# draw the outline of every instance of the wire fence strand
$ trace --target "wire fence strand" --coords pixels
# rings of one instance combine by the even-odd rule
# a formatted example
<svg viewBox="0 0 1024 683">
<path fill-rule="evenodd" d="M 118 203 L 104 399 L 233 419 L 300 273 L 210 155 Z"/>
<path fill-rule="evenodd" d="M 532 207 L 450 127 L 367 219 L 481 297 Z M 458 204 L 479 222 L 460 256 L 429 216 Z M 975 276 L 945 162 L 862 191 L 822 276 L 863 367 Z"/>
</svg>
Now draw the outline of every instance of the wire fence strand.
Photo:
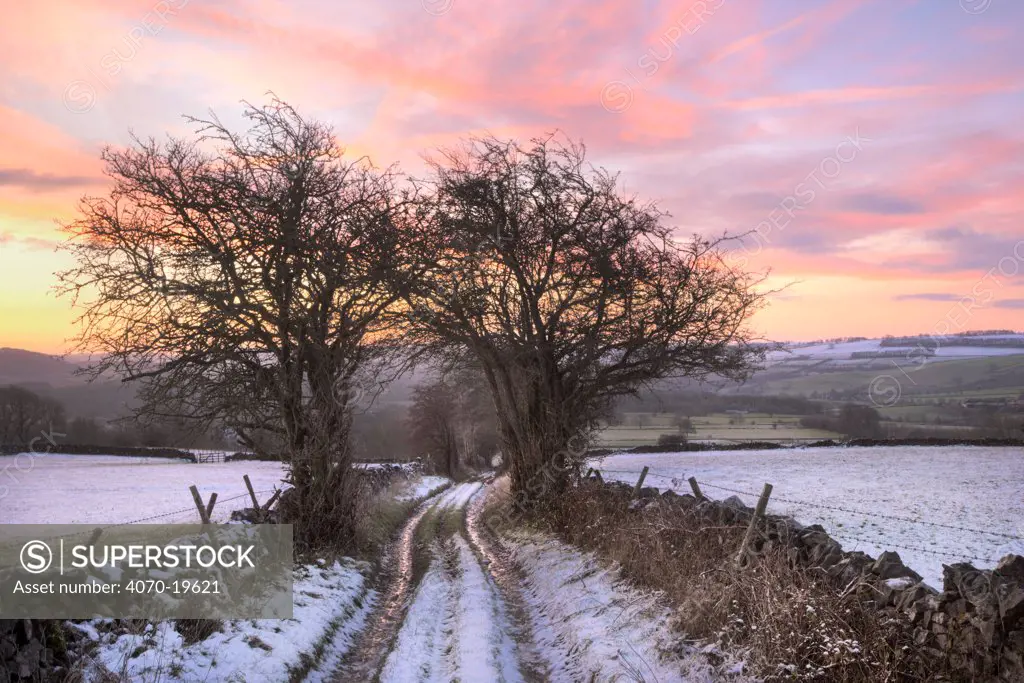
<svg viewBox="0 0 1024 683">
<path fill-rule="evenodd" d="M 96 526 L 90 528 L 82 531 L 64 535 L 50 537 L 44 540 L 55 540 L 63 538 L 72 538 L 121 527 L 128 526 L 179 515 L 191 512 L 193 513 L 197 511 L 196 505 L 193 505 L 189 507 L 148 516 L 128 521 Z M 249 497 L 249 493 L 247 492 L 234 496 L 217 500 L 218 504 Z M 253 492 L 259 494 L 272 493 L 278 489 L 266 489 Z"/>
<path fill-rule="evenodd" d="M 929 554 L 931 555 L 971 560 L 988 563 L 995 563 L 999 561 L 997 558 L 987 558 L 977 557 L 959 553 L 932 550 L 915 546 L 904 545 L 880 539 L 876 541 L 846 534 L 841 531 L 831 535 L 840 541 L 851 541 L 855 543 L 861 543 L 881 548 L 896 548 Z"/>
</svg>

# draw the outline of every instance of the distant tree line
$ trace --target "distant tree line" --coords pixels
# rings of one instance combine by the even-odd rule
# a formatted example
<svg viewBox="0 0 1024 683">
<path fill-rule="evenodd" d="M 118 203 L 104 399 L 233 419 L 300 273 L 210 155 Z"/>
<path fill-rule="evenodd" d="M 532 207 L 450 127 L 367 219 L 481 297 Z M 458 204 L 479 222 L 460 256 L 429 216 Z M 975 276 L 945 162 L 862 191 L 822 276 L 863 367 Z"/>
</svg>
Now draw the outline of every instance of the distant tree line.
<svg viewBox="0 0 1024 683">
<path fill-rule="evenodd" d="M 224 435 L 216 432 L 196 433 L 194 426 L 168 419 L 160 420 L 153 419 L 143 422 L 128 420 L 103 421 L 85 417 L 69 417 L 63 405 L 56 399 L 40 395 L 26 388 L 18 386 L 0 386 L 0 445 L 29 447 L 36 438 L 47 439 L 47 448 L 57 449 L 61 443 L 79 446 L 148 447 L 231 447 Z"/>
<path fill-rule="evenodd" d="M 839 433 L 851 438 L 879 438 L 884 436 L 881 426 L 881 417 L 877 410 L 869 406 L 849 403 L 842 406 L 832 414 L 812 415 L 807 415 L 801 418 L 800 425 L 808 428 L 825 430 Z"/>
<path fill-rule="evenodd" d="M 32 440 L 44 433 L 49 433 L 54 428 L 63 428 L 65 424 L 64 408 L 59 402 L 39 395 L 27 389 L 16 386 L 0 387 L 0 445 L 28 445 Z"/>
<path fill-rule="evenodd" d="M 817 415 L 823 412 L 826 405 L 819 401 L 797 396 L 778 396 L 723 394 L 708 392 L 682 391 L 659 391 L 650 390 L 637 392 L 634 396 L 623 397 L 615 403 L 611 413 L 669 413 L 693 416 L 705 416 L 735 410 L 774 415 Z"/>
</svg>

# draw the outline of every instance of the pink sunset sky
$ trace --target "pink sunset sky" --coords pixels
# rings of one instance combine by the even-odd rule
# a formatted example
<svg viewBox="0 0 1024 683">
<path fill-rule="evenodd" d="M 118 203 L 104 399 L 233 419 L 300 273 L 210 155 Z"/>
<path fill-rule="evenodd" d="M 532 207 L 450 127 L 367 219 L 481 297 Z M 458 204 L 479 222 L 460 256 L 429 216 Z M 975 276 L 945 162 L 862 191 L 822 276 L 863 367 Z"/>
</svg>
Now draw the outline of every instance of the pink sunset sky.
<svg viewBox="0 0 1024 683">
<path fill-rule="evenodd" d="M 78 197 L 107 191 L 98 152 L 105 144 L 125 145 L 130 129 L 141 136 L 190 133 L 182 114 L 205 115 L 211 109 L 226 121 L 240 123 L 241 100 L 263 103 L 271 90 L 306 115 L 331 122 L 348 153 L 417 173 L 423 153 L 478 132 L 520 139 L 557 130 L 587 144 L 593 162 L 620 171 L 625 190 L 660 202 L 681 235 L 757 232 L 735 248 L 739 264 L 772 271 L 771 285 L 789 285 L 753 323 L 764 336 L 785 340 L 1024 327 L 1024 4 L 1013 0 L 864 0 L 546 1 L 386 0 L 378 3 L 299 0 L 51 0 L 37 3 L 7 3 L 0 29 L 0 345 L 60 353 L 73 331 L 71 302 L 53 296 L 54 272 L 68 266 L 58 222 L 73 219 Z"/>
</svg>

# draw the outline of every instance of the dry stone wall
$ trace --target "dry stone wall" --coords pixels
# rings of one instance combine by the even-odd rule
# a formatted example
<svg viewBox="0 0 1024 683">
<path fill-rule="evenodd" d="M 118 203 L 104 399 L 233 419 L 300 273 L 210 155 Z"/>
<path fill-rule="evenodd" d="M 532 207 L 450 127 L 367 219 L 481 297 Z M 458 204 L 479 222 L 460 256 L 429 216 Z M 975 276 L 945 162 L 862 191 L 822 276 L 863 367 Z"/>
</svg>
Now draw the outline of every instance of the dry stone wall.
<svg viewBox="0 0 1024 683">
<path fill-rule="evenodd" d="M 904 564 L 896 552 L 883 552 L 877 559 L 859 551 L 847 551 L 819 525 L 804 526 L 789 517 L 769 515 L 762 519 L 750 549 L 752 556 L 772 547 L 785 549 L 794 565 L 821 570 L 839 591 L 850 591 L 875 608 L 894 616 L 903 616 L 913 630 L 914 642 L 926 656 L 942 660 L 957 680 L 1024 682 L 1024 556 L 1006 555 L 994 569 L 978 569 L 968 563 L 945 564 L 942 591 L 922 583 L 922 577 Z M 719 501 L 645 487 L 631 504 L 637 507 L 655 504 L 677 505 L 695 510 L 699 514 L 720 523 L 748 523 L 754 512 L 736 496 Z M 607 483 L 625 493 L 632 488 L 622 483 Z"/>
</svg>

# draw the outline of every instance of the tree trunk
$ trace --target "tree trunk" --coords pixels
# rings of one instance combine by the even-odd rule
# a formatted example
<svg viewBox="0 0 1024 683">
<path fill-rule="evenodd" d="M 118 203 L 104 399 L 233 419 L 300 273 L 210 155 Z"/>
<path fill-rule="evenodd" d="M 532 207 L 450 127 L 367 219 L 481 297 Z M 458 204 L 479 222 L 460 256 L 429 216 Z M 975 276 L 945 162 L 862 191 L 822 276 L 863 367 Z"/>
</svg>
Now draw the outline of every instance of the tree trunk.
<svg viewBox="0 0 1024 683">
<path fill-rule="evenodd" d="M 292 481 L 295 489 L 294 504 L 288 506 L 287 520 L 294 524 L 296 544 L 300 549 L 310 550 L 322 547 L 337 547 L 348 543 L 354 535 L 356 495 L 355 474 L 351 468 L 351 455 L 349 447 L 350 413 L 347 396 L 334 392 L 334 384 L 326 374 L 314 372 L 310 378 L 311 395 L 303 413 L 304 420 L 296 425 L 292 442 Z"/>
</svg>

